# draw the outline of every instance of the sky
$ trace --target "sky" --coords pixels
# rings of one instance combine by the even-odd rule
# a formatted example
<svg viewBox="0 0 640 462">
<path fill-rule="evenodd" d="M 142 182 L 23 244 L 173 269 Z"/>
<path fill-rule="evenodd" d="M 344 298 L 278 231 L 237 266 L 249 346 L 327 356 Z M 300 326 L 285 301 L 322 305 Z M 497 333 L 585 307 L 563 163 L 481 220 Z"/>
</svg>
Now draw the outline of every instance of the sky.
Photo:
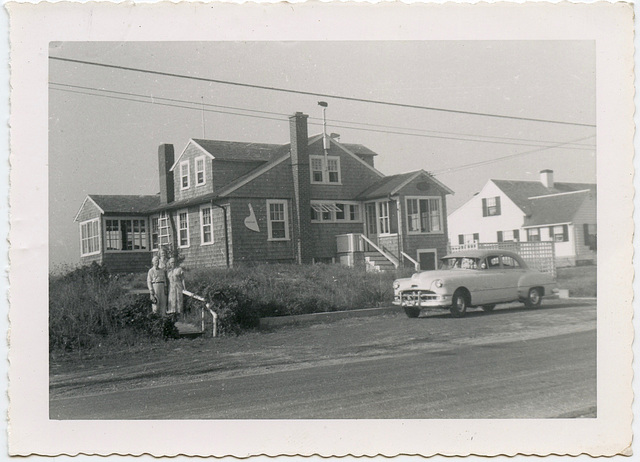
<svg viewBox="0 0 640 462">
<path fill-rule="evenodd" d="M 539 170 L 554 169 L 556 181 L 596 183 L 596 116 L 595 41 L 360 41 L 356 42 L 52 42 L 49 52 L 49 268 L 54 269 L 79 263 L 79 230 L 74 218 L 87 194 L 154 194 L 159 191 L 157 152 L 159 144 L 172 143 L 179 154 L 190 138 L 285 144 L 289 142 L 288 116 L 298 111 L 309 115 L 309 134 L 322 133 L 322 110 L 317 101 L 327 101 L 328 132 L 339 133 L 341 142 L 362 144 L 376 152 L 375 167 L 386 175 L 425 169 L 455 192 L 447 202 L 449 214 L 467 201 L 490 179 L 539 180 Z M 98 66 L 66 60 L 88 61 L 110 66 Z M 291 90 L 295 92 L 269 90 L 255 86 Z M 213 80 L 239 83 L 244 85 L 224 84 Z"/>
</svg>

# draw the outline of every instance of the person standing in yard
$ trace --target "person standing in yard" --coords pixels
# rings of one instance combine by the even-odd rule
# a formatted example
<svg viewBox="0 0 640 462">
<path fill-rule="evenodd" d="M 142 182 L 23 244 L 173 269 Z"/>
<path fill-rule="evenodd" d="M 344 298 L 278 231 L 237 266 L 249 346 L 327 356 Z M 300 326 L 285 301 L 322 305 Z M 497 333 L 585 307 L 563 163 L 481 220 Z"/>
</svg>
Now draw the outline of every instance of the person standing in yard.
<svg viewBox="0 0 640 462">
<path fill-rule="evenodd" d="M 169 282 L 169 286 L 168 313 L 173 314 L 178 314 L 182 313 L 183 303 L 183 291 L 185 287 L 184 271 L 176 262 L 175 258 L 170 258 L 168 262 L 167 271 Z"/>
<path fill-rule="evenodd" d="M 160 259 L 157 255 L 152 258 L 152 267 L 148 272 L 147 279 L 147 283 L 152 303 L 152 308 L 153 312 L 163 316 L 167 314 L 167 276 L 165 270 L 159 267 L 159 263 Z"/>
</svg>

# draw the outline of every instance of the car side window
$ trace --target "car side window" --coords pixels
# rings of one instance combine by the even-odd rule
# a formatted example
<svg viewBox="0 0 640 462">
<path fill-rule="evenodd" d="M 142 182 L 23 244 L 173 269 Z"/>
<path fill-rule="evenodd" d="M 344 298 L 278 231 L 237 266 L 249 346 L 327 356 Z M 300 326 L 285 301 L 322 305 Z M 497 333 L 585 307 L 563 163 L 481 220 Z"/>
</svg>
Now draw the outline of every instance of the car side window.
<svg viewBox="0 0 640 462">
<path fill-rule="evenodd" d="M 520 269 L 520 265 L 517 260 L 516 261 L 513 257 L 507 256 L 502 256 L 502 264 L 504 269 Z"/>
<path fill-rule="evenodd" d="M 498 256 L 491 256 L 487 257 L 487 264 L 489 269 L 493 269 L 500 268 L 500 257 Z"/>
</svg>

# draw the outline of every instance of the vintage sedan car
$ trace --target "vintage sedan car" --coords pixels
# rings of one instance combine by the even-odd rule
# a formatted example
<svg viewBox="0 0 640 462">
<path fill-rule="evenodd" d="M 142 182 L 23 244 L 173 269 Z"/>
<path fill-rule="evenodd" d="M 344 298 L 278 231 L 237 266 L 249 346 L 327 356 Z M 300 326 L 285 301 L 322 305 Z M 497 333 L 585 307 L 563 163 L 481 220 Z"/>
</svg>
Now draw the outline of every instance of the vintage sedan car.
<svg viewBox="0 0 640 462">
<path fill-rule="evenodd" d="M 454 317 L 464 317 L 468 307 L 481 307 L 486 311 L 492 311 L 496 304 L 517 301 L 523 302 L 528 308 L 540 306 L 542 297 L 554 294 L 557 290 L 556 283 L 552 275 L 529 268 L 522 258 L 516 253 L 499 250 L 469 250 L 450 254 L 442 258 L 439 270 L 415 273 L 411 278 L 399 279 L 393 282 L 394 296 L 394 304 L 403 306 L 406 314 L 412 318 L 418 317 L 423 307 L 448 308 Z"/>
</svg>

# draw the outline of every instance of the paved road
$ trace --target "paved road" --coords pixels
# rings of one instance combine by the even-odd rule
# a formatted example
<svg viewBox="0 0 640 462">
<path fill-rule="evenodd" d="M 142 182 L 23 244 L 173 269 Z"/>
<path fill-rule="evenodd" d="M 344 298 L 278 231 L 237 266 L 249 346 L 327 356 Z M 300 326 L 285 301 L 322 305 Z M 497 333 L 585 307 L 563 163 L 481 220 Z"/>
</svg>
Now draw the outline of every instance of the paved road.
<svg viewBox="0 0 640 462">
<path fill-rule="evenodd" d="M 535 311 L 508 308 L 491 314 L 477 313 L 459 321 L 443 315 L 410 320 L 402 315 L 384 316 L 358 321 L 348 320 L 315 327 L 299 327 L 272 333 L 254 339 L 269 350 L 269 343 L 285 351 L 304 349 L 302 345 L 318 345 L 318 339 L 335 339 L 334 344 L 321 351 L 310 349 L 288 366 L 248 367 L 248 361 L 241 361 L 225 372 L 209 372 L 173 380 L 139 380 L 132 384 L 79 392 L 51 392 L 50 419 L 228 419 L 453 418 L 519 418 L 596 417 L 596 354 L 595 303 L 557 304 Z M 253 359 L 259 353 L 248 351 Z M 80 385 L 85 378 L 75 378 Z M 74 379 L 66 379 L 70 387 Z"/>
</svg>

